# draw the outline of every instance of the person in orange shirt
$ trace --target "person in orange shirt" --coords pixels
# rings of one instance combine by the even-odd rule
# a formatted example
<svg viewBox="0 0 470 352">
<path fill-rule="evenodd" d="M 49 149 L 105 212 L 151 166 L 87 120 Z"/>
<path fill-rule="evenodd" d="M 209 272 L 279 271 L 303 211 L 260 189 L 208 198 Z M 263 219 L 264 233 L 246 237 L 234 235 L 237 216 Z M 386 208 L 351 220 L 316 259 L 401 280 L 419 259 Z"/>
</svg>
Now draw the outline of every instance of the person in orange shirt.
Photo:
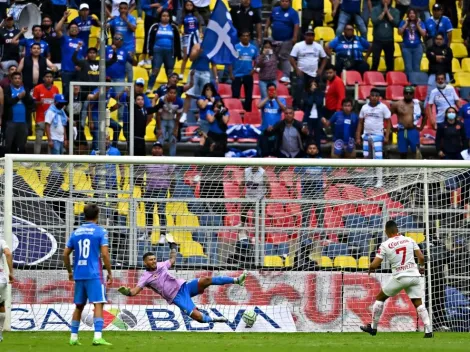
<svg viewBox="0 0 470 352">
<path fill-rule="evenodd" d="M 59 93 L 58 88 L 53 85 L 53 74 L 51 71 L 47 71 L 44 75 L 43 80 L 44 83 L 36 86 L 33 91 L 33 97 L 35 101 L 36 107 L 36 127 L 35 131 L 36 137 L 34 147 L 34 154 L 40 154 L 41 150 L 42 140 L 44 135 L 45 129 L 45 114 L 46 112 L 54 101 L 54 96 Z"/>
</svg>

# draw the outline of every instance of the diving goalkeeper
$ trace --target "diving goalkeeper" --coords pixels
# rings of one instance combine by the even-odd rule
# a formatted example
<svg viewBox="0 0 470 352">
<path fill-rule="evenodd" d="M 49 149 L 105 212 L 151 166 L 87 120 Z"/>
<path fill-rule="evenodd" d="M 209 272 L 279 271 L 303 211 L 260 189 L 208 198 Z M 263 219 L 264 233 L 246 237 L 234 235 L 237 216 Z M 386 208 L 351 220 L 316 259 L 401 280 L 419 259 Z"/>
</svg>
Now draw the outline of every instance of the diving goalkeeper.
<svg viewBox="0 0 470 352">
<path fill-rule="evenodd" d="M 145 253 L 143 257 L 144 264 L 146 271 L 140 278 L 136 287 L 131 289 L 126 287 L 121 287 L 117 290 L 122 294 L 128 296 L 135 296 L 141 292 L 145 287 L 149 288 L 161 296 L 170 304 L 174 304 L 178 307 L 193 319 L 201 323 L 218 322 L 227 322 L 228 320 L 224 317 L 211 317 L 199 311 L 195 305 L 191 298 L 203 293 L 206 288 L 212 285 L 220 285 L 237 284 L 244 287 L 247 274 L 246 270 L 238 278 L 226 277 L 207 277 L 196 279 L 186 282 L 185 280 L 176 278 L 167 271 L 176 263 L 176 243 L 170 243 L 170 259 L 164 262 L 157 262 L 155 254 L 151 252 Z"/>
</svg>

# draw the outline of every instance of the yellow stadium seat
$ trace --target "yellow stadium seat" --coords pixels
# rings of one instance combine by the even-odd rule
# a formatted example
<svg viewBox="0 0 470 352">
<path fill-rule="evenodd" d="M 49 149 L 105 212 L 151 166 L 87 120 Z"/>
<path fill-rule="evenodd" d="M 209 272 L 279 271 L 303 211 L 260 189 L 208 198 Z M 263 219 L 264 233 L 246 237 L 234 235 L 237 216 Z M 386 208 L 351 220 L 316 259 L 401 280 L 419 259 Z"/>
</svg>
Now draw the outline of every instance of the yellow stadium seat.
<svg viewBox="0 0 470 352">
<path fill-rule="evenodd" d="M 424 233 L 416 233 L 408 232 L 410 233 L 406 233 L 406 236 L 412 238 L 417 244 L 421 243 L 425 241 L 425 237 Z"/>
<path fill-rule="evenodd" d="M 156 141 L 155 129 L 156 123 L 155 119 L 152 119 L 150 123 L 147 125 L 146 130 L 145 141 L 148 142 L 152 142 Z"/>
<path fill-rule="evenodd" d="M 83 213 L 85 205 L 85 202 L 75 202 L 74 205 L 74 215 L 81 215 Z"/>
<path fill-rule="evenodd" d="M 137 21 L 137 24 L 135 34 L 135 38 L 141 39 L 145 38 L 145 34 L 144 23 L 143 21 Z"/>
<path fill-rule="evenodd" d="M 195 228 L 200 226 L 197 215 L 187 214 L 189 215 L 176 215 L 176 219 L 175 220 L 176 226 L 184 226 L 189 228 Z M 195 230 L 191 229 L 191 232 Z"/>
<path fill-rule="evenodd" d="M 458 28 L 454 28 L 452 32 L 452 43 L 463 43 L 462 34 L 462 30 Z"/>
<path fill-rule="evenodd" d="M 92 47 L 98 48 L 98 38 L 92 37 L 90 37 L 89 40 L 89 45 L 87 45 L 91 48 Z"/>
<path fill-rule="evenodd" d="M 404 65 L 404 61 L 402 57 L 395 57 L 394 62 L 394 71 L 398 71 L 403 72 L 405 68 Z"/>
<path fill-rule="evenodd" d="M 463 87 L 468 86 L 469 83 L 467 82 L 470 82 L 470 73 L 466 72 L 457 72 L 454 76 L 455 82 L 454 86 L 458 87 L 465 86 Z"/>
<path fill-rule="evenodd" d="M 468 53 L 467 49 L 463 43 L 451 43 L 450 46 L 453 52 L 453 57 L 456 58 L 464 58 L 468 57 Z"/>
<path fill-rule="evenodd" d="M 90 38 L 98 38 L 100 37 L 100 33 L 101 29 L 100 28 L 95 26 L 91 26 L 90 34 Z"/>
<path fill-rule="evenodd" d="M 368 269 L 370 264 L 370 260 L 369 257 L 365 256 L 363 256 L 359 258 L 358 263 L 358 268 L 361 269 Z"/>
<path fill-rule="evenodd" d="M 423 57 L 421 61 L 420 68 L 420 70 L 424 72 L 428 72 L 429 68 L 429 62 L 427 58 L 425 57 Z"/>
<path fill-rule="evenodd" d="M 264 266 L 269 267 L 283 267 L 284 265 L 282 258 L 278 256 L 265 256 L 264 259 Z"/>
<path fill-rule="evenodd" d="M 333 263 L 331 259 L 329 257 L 323 256 L 322 255 L 320 262 L 320 266 L 323 267 L 333 267 Z"/>
<path fill-rule="evenodd" d="M 454 73 L 461 72 L 462 70 L 460 66 L 460 63 L 458 59 L 454 58 L 453 57 L 452 64 L 452 72 Z"/>
<path fill-rule="evenodd" d="M 166 205 L 166 213 L 170 215 L 181 215 L 185 216 L 190 215 L 190 213 L 187 206 L 187 203 L 183 202 L 168 202 Z"/>
<path fill-rule="evenodd" d="M 70 8 L 68 9 L 69 13 L 69 16 L 67 18 L 67 23 L 68 23 L 72 22 L 75 18 L 79 16 L 78 10 Z"/>
<path fill-rule="evenodd" d="M 368 42 L 371 43 L 373 42 L 373 28 L 368 28 L 367 37 Z"/>
<path fill-rule="evenodd" d="M 214 8 L 216 4 L 216 2 L 218 0 L 211 0 L 210 5 L 210 9 L 212 12 Z M 230 11 L 230 8 L 228 0 L 223 0 L 224 3 L 229 11 Z"/>
<path fill-rule="evenodd" d="M 380 56 L 379 63 L 378 71 L 383 72 L 387 71 L 386 70 L 386 67 L 384 58 Z M 372 67 L 372 57 L 369 57 L 367 61 L 370 67 Z"/>
<path fill-rule="evenodd" d="M 189 241 L 191 242 L 186 242 L 180 243 L 179 248 L 180 246 L 180 253 L 184 256 L 182 257 L 197 256 L 205 256 L 202 245 L 200 243 L 193 241 Z"/>
<path fill-rule="evenodd" d="M 44 185 L 41 181 L 38 173 L 37 170 L 33 169 L 26 168 L 22 166 L 17 169 L 17 174 L 21 176 L 28 185 L 33 189 L 36 194 L 42 197 L 43 195 L 44 189 Z"/>
<path fill-rule="evenodd" d="M 314 31 L 315 33 L 315 40 L 319 41 L 320 40 L 326 41 L 330 41 L 334 39 L 335 38 L 335 34 L 332 28 L 330 27 L 316 27 Z"/>
<path fill-rule="evenodd" d="M 59 92 L 59 94 L 62 94 L 63 92 L 62 86 L 62 82 L 58 80 L 56 80 L 53 82 L 54 86 L 56 86 L 58 88 Z"/>
<path fill-rule="evenodd" d="M 334 267 L 347 268 L 357 268 L 357 264 L 355 259 L 353 257 L 349 256 L 337 256 L 334 260 Z"/>
<path fill-rule="evenodd" d="M 145 82 L 144 85 L 144 92 L 147 88 L 149 78 L 148 71 L 145 69 L 141 67 L 137 66 L 133 66 L 133 75 L 134 81 L 138 79 L 139 78 L 143 78 Z"/>
<path fill-rule="evenodd" d="M 394 46 L 395 46 L 394 57 L 402 57 L 402 55 L 401 46 L 397 43 L 395 41 Z"/>
<path fill-rule="evenodd" d="M 136 54 L 139 55 L 143 53 L 144 41 L 144 39 L 140 38 L 136 38 Z"/>
<path fill-rule="evenodd" d="M 394 28 L 394 39 L 395 43 L 401 43 L 403 41 L 403 37 L 398 33 L 398 29 L 396 28 Z"/>
<path fill-rule="evenodd" d="M 294 264 L 294 257 L 292 256 L 288 256 L 286 257 L 285 258 L 285 267 L 292 267 Z"/>
<path fill-rule="evenodd" d="M 470 58 L 465 58 L 463 59 L 462 60 L 461 65 L 462 71 L 466 72 L 470 72 Z"/>
</svg>

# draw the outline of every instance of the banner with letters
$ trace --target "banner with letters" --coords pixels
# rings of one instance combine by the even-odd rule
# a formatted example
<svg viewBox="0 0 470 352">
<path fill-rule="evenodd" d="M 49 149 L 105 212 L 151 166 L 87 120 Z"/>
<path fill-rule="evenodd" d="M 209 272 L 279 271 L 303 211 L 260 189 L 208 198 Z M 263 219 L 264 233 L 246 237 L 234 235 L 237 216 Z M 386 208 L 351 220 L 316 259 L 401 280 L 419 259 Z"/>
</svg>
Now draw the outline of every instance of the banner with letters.
<svg viewBox="0 0 470 352">
<path fill-rule="evenodd" d="M 326 332 L 350 332 L 359 331 L 359 326 L 370 323 L 372 306 L 382 284 L 390 278 L 390 274 L 345 273 L 337 272 L 296 272 L 254 271 L 249 273 L 245 288 L 237 285 L 212 286 L 202 295 L 192 298 L 197 306 L 211 316 L 225 316 L 230 322 L 219 324 L 200 324 L 190 319 L 176 307 L 168 304 L 151 290 L 145 290 L 137 297 L 126 297 L 119 294 L 117 288 L 123 285 L 133 287 L 137 283 L 141 270 L 120 270 L 113 272 L 114 281 L 107 289 L 108 306 L 106 304 L 105 323 L 107 330 L 158 331 L 206 331 L 227 332 L 250 331 L 290 332 L 297 331 Z M 73 282 L 68 281 L 65 270 L 37 271 L 32 270 L 26 271 L 16 270 L 13 288 L 12 330 L 68 330 L 74 308 L 73 301 Z M 422 328 L 418 323 L 415 309 L 407 295 L 403 292 L 387 301 L 380 325 L 381 331 L 415 331 Z M 226 276 L 237 277 L 241 271 L 178 271 L 173 274 L 187 280 L 209 276 Z M 246 329 L 241 317 L 245 309 L 254 309 L 258 314 L 257 323 L 250 329 Z M 82 318 L 82 329 L 92 329 L 91 308 L 88 304 Z"/>
</svg>

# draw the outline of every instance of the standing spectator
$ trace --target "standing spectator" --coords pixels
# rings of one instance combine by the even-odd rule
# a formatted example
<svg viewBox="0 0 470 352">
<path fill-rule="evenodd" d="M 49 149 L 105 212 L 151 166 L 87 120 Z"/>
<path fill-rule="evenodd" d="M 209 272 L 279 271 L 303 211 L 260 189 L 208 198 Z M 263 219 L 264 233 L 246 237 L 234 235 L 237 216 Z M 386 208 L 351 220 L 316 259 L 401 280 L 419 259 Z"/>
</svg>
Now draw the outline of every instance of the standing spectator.
<svg viewBox="0 0 470 352">
<path fill-rule="evenodd" d="M 462 160 L 461 152 L 468 147 L 464 125 L 461 121 L 457 120 L 457 110 L 453 107 L 448 107 L 445 112 L 445 121 L 438 127 L 436 135 L 436 149 L 439 157 L 448 160 Z"/>
<path fill-rule="evenodd" d="M 181 60 L 181 46 L 179 32 L 177 26 L 171 23 L 171 16 L 169 10 L 163 10 L 161 13 L 161 21 L 153 25 L 150 30 L 148 47 L 153 53 L 150 57 L 152 60 L 152 73 L 149 79 L 148 85 L 148 89 L 152 90 L 159 73 L 162 65 L 164 65 L 167 77 L 169 77 L 173 71 L 176 59 Z"/>
<path fill-rule="evenodd" d="M 142 93 L 137 93 L 135 97 L 134 112 L 134 156 L 146 156 L 146 148 L 145 139 L 146 129 L 151 120 L 153 116 L 152 109 L 148 110 L 145 105 L 145 95 Z M 128 149 L 130 152 L 130 145 L 129 134 L 127 133 L 126 139 L 128 143 Z"/>
<path fill-rule="evenodd" d="M 205 27 L 208 24 L 211 12 L 210 9 L 210 0 L 192 0 L 193 3 L 199 15 L 203 18 Z"/>
<path fill-rule="evenodd" d="M 346 89 L 344 83 L 341 78 L 336 75 L 335 69 L 333 65 L 329 65 L 325 68 L 327 83 L 325 94 L 325 102 L 324 117 L 328 120 L 336 111 L 340 111 L 342 108 L 342 102 L 345 98 Z"/>
<path fill-rule="evenodd" d="M 445 16 L 449 18 L 454 29 L 458 27 L 458 24 L 457 1 L 447 0 L 438 0 L 437 3 L 442 6 L 443 13 Z"/>
<path fill-rule="evenodd" d="M 29 127 L 31 124 L 31 114 L 34 107 L 34 101 L 30 94 L 30 92 L 25 90 L 22 80 L 22 75 L 18 72 L 11 73 L 11 85 L 5 87 L 4 92 L 4 101 L 5 105 L 4 118 L 3 124 L 6 122 L 5 139 L 5 154 L 14 153 L 24 154 L 26 145 Z"/>
<path fill-rule="evenodd" d="M 320 120 L 323 115 L 323 104 L 325 95 L 322 90 L 318 88 L 318 84 L 316 81 L 312 81 L 308 90 L 304 93 L 303 104 L 303 110 L 304 114 L 303 119 L 303 124 L 308 126 L 309 134 L 311 138 L 312 134 L 315 141 L 316 146 L 320 147 L 321 145 L 322 132 L 322 128 L 320 124 Z"/>
<path fill-rule="evenodd" d="M 153 106 L 152 102 L 148 96 L 147 95 L 146 96 L 144 91 L 145 81 L 143 78 L 139 78 L 135 81 L 134 90 L 134 96 L 137 96 L 138 94 L 143 95 L 144 101 L 144 107 L 147 109 L 151 108 Z"/>
<path fill-rule="evenodd" d="M 448 108 L 453 106 L 454 110 L 457 107 L 461 107 L 461 103 L 455 89 L 452 85 L 446 83 L 446 75 L 443 73 L 439 73 L 435 75 L 436 79 L 436 87 L 430 93 L 429 99 L 426 108 L 427 116 L 433 116 L 432 111 L 434 104 L 436 108 L 436 121 L 432 121 L 435 129 L 440 128 L 445 121 L 445 114 Z"/>
<path fill-rule="evenodd" d="M 195 9 L 194 3 L 190 0 L 187 0 L 184 4 L 184 8 L 182 12 L 182 19 L 178 26 L 183 27 L 182 34 L 182 39 L 183 61 L 181 65 L 181 74 L 179 75 L 179 79 L 183 79 L 186 68 L 186 64 L 188 59 L 188 50 L 190 37 L 194 32 L 199 37 L 202 33 L 202 25 L 204 21 Z"/>
<path fill-rule="evenodd" d="M 434 45 L 426 50 L 426 55 L 429 61 L 428 76 L 428 87 L 426 101 L 426 103 L 432 91 L 436 86 L 436 74 L 438 73 L 445 72 L 445 81 L 449 82 L 450 78 L 449 73 L 452 72 L 452 64 L 453 54 L 452 50 L 449 46 L 445 44 L 444 40 L 444 36 L 441 34 L 437 34 L 434 40 Z"/>
<path fill-rule="evenodd" d="M 34 145 L 34 154 L 41 154 L 41 149 L 42 141 L 46 127 L 45 124 L 45 114 L 46 112 L 54 101 L 54 96 L 59 94 L 58 88 L 53 85 L 53 73 L 47 70 L 43 77 L 43 83 L 38 85 L 34 87 L 33 93 L 33 97 L 35 102 L 36 108 L 36 116 L 35 120 L 36 124 L 35 129 L 35 133 L 36 137 Z"/>
<path fill-rule="evenodd" d="M 420 66 L 423 54 L 423 47 L 422 38 L 425 38 L 426 34 L 425 26 L 418 16 L 416 10 L 410 8 L 406 19 L 400 22 L 398 32 L 403 38 L 402 50 L 405 67 L 405 71 L 409 79 L 411 72 L 420 72 Z"/>
<path fill-rule="evenodd" d="M 304 36 L 305 40 L 294 45 L 294 46 L 290 54 L 290 62 L 296 74 L 297 79 L 296 84 L 296 93 L 294 94 L 295 100 L 294 107 L 298 108 L 302 107 L 301 98 L 306 91 L 310 89 L 310 85 L 312 81 L 321 77 L 327 61 L 327 56 L 322 46 L 314 41 L 315 38 L 313 30 L 308 30 L 306 31 Z"/>
<path fill-rule="evenodd" d="M 61 67 L 62 87 L 64 96 L 69 97 L 70 82 L 77 79 L 77 73 L 72 57 L 81 39 L 78 38 L 79 30 L 78 25 L 71 23 L 68 27 L 68 31 L 69 35 L 64 35 L 62 30 L 65 22 L 70 14 L 70 12 L 66 10 L 61 20 L 57 24 L 55 28 L 57 36 L 60 40 L 61 48 Z M 83 46 L 79 53 L 79 58 L 83 58 L 84 54 Z"/>
<path fill-rule="evenodd" d="M 396 0 L 395 8 L 399 11 L 399 19 L 402 20 L 407 13 L 410 7 L 411 0 Z"/>
<path fill-rule="evenodd" d="M 232 81 L 232 97 L 239 100 L 241 88 L 243 85 L 245 93 L 244 111 L 251 112 L 254 79 L 253 81 L 253 75 L 255 71 L 255 61 L 259 55 L 257 47 L 250 43 L 250 32 L 243 32 L 240 37 L 240 43 L 235 45 L 235 49 L 238 53 L 238 57 L 234 64 L 228 66 L 230 77 Z"/>
<path fill-rule="evenodd" d="M 317 27 L 323 26 L 324 16 L 324 0 L 319 1 L 317 0 L 304 0 L 303 3 L 301 17 L 301 29 L 303 35 L 309 29 L 313 20 L 313 26 L 311 27 L 313 30 Z"/>
<path fill-rule="evenodd" d="M 98 59 L 97 61 L 98 49 L 94 47 L 88 48 L 84 59 L 79 59 L 78 56 L 82 52 L 83 42 L 79 42 L 72 56 L 72 60 L 75 66 L 81 68 L 77 75 L 78 80 L 82 82 L 99 82 L 99 74 L 100 64 Z M 116 51 L 113 51 L 113 54 L 111 58 L 105 62 L 106 67 L 113 65 L 117 60 Z M 92 90 L 97 87 L 96 86 L 82 87 L 89 91 L 93 91 Z M 117 48 L 113 48 L 114 50 Z"/>
<path fill-rule="evenodd" d="M 394 71 L 394 54 L 395 50 L 394 41 L 394 27 L 398 27 L 401 19 L 400 16 L 399 11 L 391 6 L 391 0 L 382 0 L 382 4 L 379 5 L 372 9 L 372 15 L 371 15 L 373 26 L 373 36 L 372 53 L 373 57 L 371 71 L 377 71 L 379 64 L 381 52 L 384 51 L 386 67 L 387 71 Z"/>
<path fill-rule="evenodd" d="M 470 15 L 468 12 L 467 14 L 463 20 L 462 27 L 462 38 L 466 47 L 467 47 L 468 56 L 470 56 Z"/>
<path fill-rule="evenodd" d="M 278 60 L 276 55 L 273 50 L 272 42 L 269 40 L 265 40 L 263 45 L 263 49 L 257 59 L 257 66 L 259 69 L 259 84 L 261 99 L 265 99 L 267 96 L 267 86 L 270 84 L 274 84 L 276 87 L 277 76 L 277 72 Z"/>
<path fill-rule="evenodd" d="M 120 5 L 125 3 L 128 7 L 129 13 L 130 13 L 135 9 L 136 5 L 136 4 L 135 0 L 106 0 L 105 3 L 106 3 L 106 7 L 105 12 L 106 10 L 107 17 L 115 17 L 120 15 Z"/>
<path fill-rule="evenodd" d="M 199 116 L 198 125 L 202 132 L 208 133 L 210 124 L 207 120 L 207 112 L 213 110 L 213 105 L 216 101 L 220 99 L 220 98 L 215 87 L 212 83 L 207 83 L 203 88 L 201 97 L 197 101 L 197 105 L 199 109 Z"/>
<path fill-rule="evenodd" d="M 12 16 L 8 16 L 4 22 L 4 26 L 0 28 L 0 43 L 2 44 L 1 57 L 1 66 L 2 70 L 6 73 L 8 69 L 9 63 L 14 63 L 18 64 L 20 60 L 20 55 L 18 45 L 13 43 L 13 38 L 17 36 L 21 31 L 16 27 Z M 23 39 L 22 33 L 19 37 L 20 40 Z"/>
<path fill-rule="evenodd" d="M 363 154 L 364 158 L 369 158 L 370 147 L 372 147 L 372 155 L 374 159 L 383 159 L 383 145 L 388 143 L 391 129 L 391 124 L 390 119 L 391 115 L 390 111 L 386 105 L 380 102 L 380 91 L 374 87 L 370 92 L 369 103 L 362 106 L 359 116 L 359 121 L 356 132 L 356 144 L 360 145 L 362 138 L 363 150 Z M 383 171 L 380 167 L 376 169 L 377 181 L 375 187 L 379 188 L 383 186 Z M 384 138 L 384 120 L 386 121 L 387 125 Z"/>
<path fill-rule="evenodd" d="M 174 166 L 167 164 L 148 164 L 146 167 L 146 188 L 142 198 L 151 200 L 158 199 L 156 200 L 166 199 L 174 176 L 173 174 L 175 170 Z M 165 210 L 166 206 L 166 202 L 155 202 L 147 201 L 145 204 L 146 226 L 150 236 L 152 232 L 151 226 L 153 226 L 154 216 L 154 208 L 156 204 L 159 219 L 160 233 L 160 239 L 159 244 L 164 244 L 166 240 L 165 236 L 167 223 Z M 153 144 L 151 152 L 153 157 L 159 157 L 163 156 L 163 145 L 158 141 Z"/>
<path fill-rule="evenodd" d="M 112 82 L 125 82 L 127 64 L 132 62 L 133 59 L 129 52 L 127 52 L 123 46 L 123 37 L 121 33 L 115 33 L 113 37 L 113 44 L 106 47 L 106 56 L 108 60 L 116 56 L 117 58 L 116 62 L 106 68 L 106 76 L 110 78 Z M 117 92 L 119 93 L 123 91 L 125 87 L 121 86 L 122 87 L 115 87 Z"/>
<path fill-rule="evenodd" d="M 214 104 L 211 110 L 207 112 L 207 120 L 209 124 L 209 131 L 207 134 L 207 138 L 202 137 L 200 142 L 207 154 L 211 153 L 216 154 L 221 157 L 224 157 L 227 150 L 228 137 L 226 132 L 228 127 L 228 123 L 230 118 L 229 113 L 222 100 L 217 100 Z"/>
<path fill-rule="evenodd" d="M 162 84 L 159 88 L 153 91 L 155 95 L 153 99 L 153 105 L 157 105 L 156 104 L 159 98 L 164 96 L 167 92 L 169 87 L 172 86 L 177 86 L 177 90 L 178 96 L 181 96 L 183 92 L 183 87 L 177 85 L 179 81 L 179 75 L 175 72 L 168 76 L 168 80 L 166 84 Z"/>
<path fill-rule="evenodd" d="M 22 73 L 24 85 L 25 89 L 29 92 L 38 84 L 43 83 L 43 78 L 48 69 L 49 69 L 55 72 L 57 71 L 57 67 L 50 61 L 40 54 L 40 45 L 36 43 L 31 46 L 31 54 L 22 58 L 19 64 L 17 71 Z"/>
<path fill-rule="evenodd" d="M 286 109 L 286 103 L 285 99 L 277 96 L 276 87 L 273 83 L 267 84 L 267 90 L 268 96 L 264 99 L 259 102 L 257 107 L 261 110 L 262 120 L 261 131 L 272 128 L 276 124 L 281 121 L 282 114 Z"/>
<path fill-rule="evenodd" d="M 429 10 L 429 0 L 411 0 L 410 5 L 410 9 L 412 9 L 416 11 L 422 21 L 425 22 L 431 17 Z"/>
<path fill-rule="evenodd" d="M 253 40 L 252 44 L 254 44 L 259 48 L 262 43 L 262 20 L 260 15 L 257 11 L 252 8 L 251 4 L 252 0 L 241 0 L 240 5 L 238 6 L 233 6 L 230 11 L 234 27 L 237 29 L 238 35 L 240 38 L 242 34 L 247 32 L 250 34 L 250 38 Z M 255 35 L 255 29 L 256 31 L 256 38 Z"/>
<path fill-rule="evenodd" d="M 151 48 L 148 48 L 147 44 L 149 36 L 150 28 L 158 21 L 157 14 L 157 9 L 163 8 L 161 4 L 152 0 L 140 0 L 140 4 L 141 10 L 145 13 L 144 24 L 144 31 L 145 35 L 144 40 L 144 44 L 142 54 L 147 55 L 147 59 L 139 62 L 139 66 L 151 65 L 151 61 L 149 58 L 151 55 Z M 160 13 L 163 10 L 159 10 Z M 141 17 L 141 15 L 138 16 Z"/>
<path fill-rule="evenodd" d="M 464 105 L 459 109 L 458 116 L 460 117 L 464 124 L 467 141 L 467 145 L 469 145 L 470 147 L 470 103 L 468 103 Z M 461 98 L 465 98 L 467 97 L 463 97 Z"/>
<path fill-rule="evenodd" d="M 342 111 L 336 112 L 328 121 L 325 117 L 320 120 L 325 127 L 334 126 L 333 146 L 331 150 L 331 158 L 339 158 L 343 157 L 348 158 L 355 158 L 355 135 L 358 123 L 358 116 L 353 111 L 353 101 L 346 97 L 342 102 Z"/>
<path fill-rule="evenodd" d="M 46 58 L 50 58 L 49 46 L 46 41 L 42 40 L 43 34 L 42 27 L 39 25 L 34 25 L 32 29 L 33 37 L 28 39 L 24 38 L 18 41 L 19 46 L 25 47 L 24 56 L 29 56 L 30 54 L 31 46 L 34 44 L 40 44 L 40 54 Z M 16 34 L 12 41 L 13 42 L 18 39 L 25 34 L 28 28 L 22 28 L 20 32 Z"/>
<path fill-rule="evenodd" d="M 73 88 L 73 97 L 71 103 L 68 104 L 66 109 L 70 118 L 73 107 L 73 115 L 71 118 L 74 122 L 73 127 L 77 129 L 77 134 L 75 139 L 74 137 L 74 146 L 77 150 L 76 153 L 80 155 L 89 155 L 88 147 L 88 143 L 84 132 L 88 110 L 83 107 L 85 102 L 88 103 L 87 99 L 88 93 L 83 91 L 80 86 L 75 85 Z"/>
<path fill-rule="evenodd" d="M 41 7 L 42 12 L 48 14 L 52 16 L 53 23 L 57 23 L 59 22 L 61 18 L 61 14 L 63 14 L 67 9 L 67 0 L 45 0 Z"/>
<path fill-rule="evenodd" d="M 118 32 L 122 37 L 123 43 L 122 47 L 131 58 L 134 56 L 135 51 L 136 47 L 135 38 L 136 25 L 136 20 L 134 16 L 130 15 L 131 12 L 129 8 L 129 5 L 122 1 L 119 5 L 119 15 L 115 15 L 108 23 L 109 29 L 110 27 L 114 36 L 116 36 Z M 126 62 L 125 74 L 128 82 L 133 82 L 133 70 L 131 62 Z"/>
<path fill-rule="evenodd" d="M 14 63 L 11 63 L 6 66 L 7 74 L 0 82 L 0 86 L 4 91 L 5 89 L 5 88 L 11 84 L 11 82 L 12 74 L 16 72 L 18 67 L 17 63 L 13 62 Z"/>
<path fill-rule="evenodd" d="M 342 35 L 338 36 L 329 43 L 325 45 L 325 50 L 328 55 L 331 56 L 333 50 L 336 54 L 336 71 L 339 76 L 341 75 L 343 70 L 355 70 L 361 73 L 362 75 L 369 70 L 369 66 L 366 60 L 369 56 L 372 48 L 369 42 L 365 38 L 354 35 L 354 26 L 347 24 Z M 365 59 L 363 54 L 367 49 Z"/>
<path fill-rule="evenodd" d="M 68 118 L 64 110 L 65 106 L 67 102 L 62 94 L 56 94 L 54 97 L 54 104 L 51 104 L 45 115 L 45 120 L 46 132 L 48 139 L 48 143 L 50 154 L 57 155 L 63 154 L 64 150 L 68 145 L 66 129 Z"/>
<path fill-rule="evenodd" d="M 339 36 L 344 32 L 345 26 L 353 21 L 356 25 L 360 33 L 362 38 L 367 38 L 367 26 L 361 16 L 361 0 L 343 0 L 342 2 L 338 1 L 334 1 L 333 6 L 332 16 L 335 17 L 339 7 L 340 12 L 339 13 L 338 26 L 336 30 L 336 35 Z"/>
<path fill-rule="evenodd" d="M 452 41 L 452 35 L 453 27 L 451 22 L 449 18 L 443 15 L 443 10 L 441 5 L 436 3 L 432 8 L 433 16 L 425 21 L 427 35 L 427 46 L 430 47 L 438 34 L 442 34 L 444 39 L 444 44 L 450 44 Z"/>
<path fill-rule="evenodd" d="M 169 142 L 169 152 L 170 156 L 176 156 L 176 152 L 178 132 L 179 125 L 178 122 L 181 116 L 183 106 L 183 102 L 181 98 L 177 96 L 177 90 L 176 85 L 168 88 L 166 95 L 160 99 L 156 107 L 157 113 L 156 125 L 157 133 L 156 132 L 157 138 L 161 145 Z"/>
<path fill-rule="evenodd" d="M 267 131 L 277 137 L 277 156 L 281 158 L 298 158 L 303 156 L 303 145 L 305 137 L 309 134 L 307 126 L 303 126 L 302 123 L 294 119 L 294 110 L 288 106 L 285 110 L 285 119 L 277 123 L 272 127 L 268 127 Z"/>
<path fill-rule="evenodd" d="M 51 17 L 45 14 L 43 17 L 41 26 L 43 31 L 43 35 L 42 39 L 48 44 L 50 52 L 50 60 L 55 64 L 61 64 L 61 51 L 60 38 L 57 37 L 57 34 L 53 25 L 52 26 L 53 22 Z"/>
<path fill-rule="evenodd" d="M 291 6 L 290 0 L 280 0 L 280 6 L 274 8 L 270 16 L 267 20 L 265 28 L 265 33 L 264 37 L 268 37 L 268 29 L 272 27 L 272 36 L 276 54 L 279 60 L 283 76 L 280 80 L 283 83 L 290 83 L 290 76 L 291 66 L 289 61 L 290 55 L 293 45 L 297 42 L 299 27 L 299 17 L 297 12 Z"/>
<path fill-rule="evenodd" d="M 83 52 L 87 52 L 91 33 L 91 27 L 93 26 L 97 27 L 101 27 L 100 21 L 89 14 L 89 6 L 85 3 L 81 3 L 79 9 L 79 16 L 73 19 L 71 23 L 78 25 L 79 31 L 78 37 L 83 43 Z"/>
<path fill-rule="evenodd" d="M 362 9 L 362 14 L 361 16 L 366 26 L 369 26 L 369 22 L 373 8 L 380 5 L 381 1 L 382 0 L 363 0 Z"/>
</svg>

